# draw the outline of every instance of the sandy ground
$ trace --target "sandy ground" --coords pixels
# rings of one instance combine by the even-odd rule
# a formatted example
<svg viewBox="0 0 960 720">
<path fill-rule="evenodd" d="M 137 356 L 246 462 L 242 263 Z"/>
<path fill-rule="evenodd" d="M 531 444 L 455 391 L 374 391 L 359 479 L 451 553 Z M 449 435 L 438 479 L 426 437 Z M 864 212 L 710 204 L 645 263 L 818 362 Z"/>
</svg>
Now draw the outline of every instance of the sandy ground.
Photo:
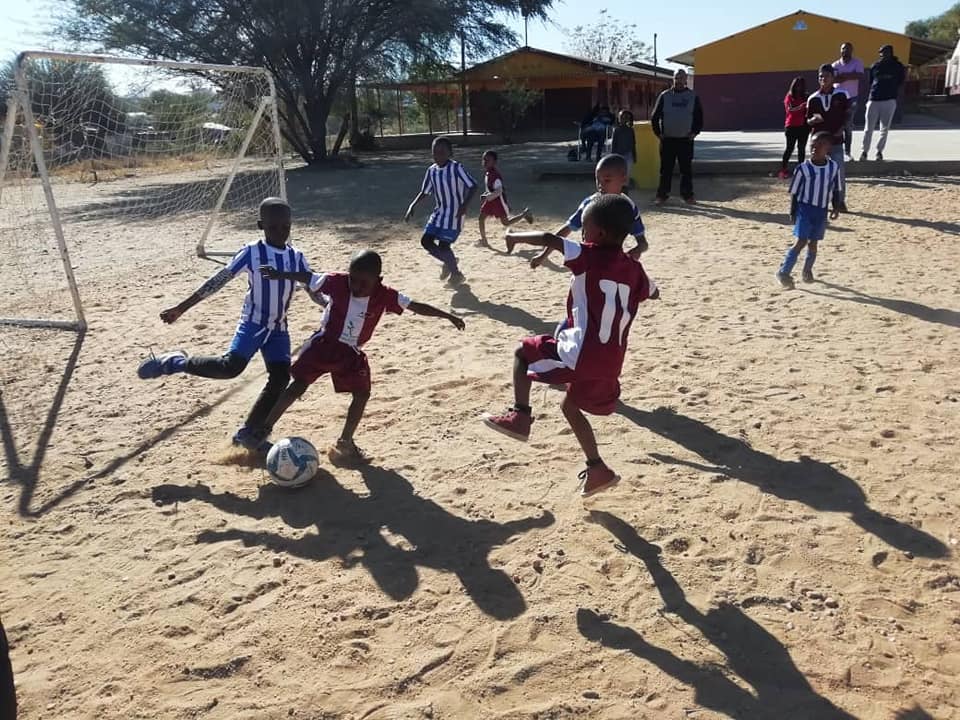
<svg viewBox="0 0 960 720">
<path fill-rule="evenodd" d="M 820 282 L 784 293 L 772 277 L 789 239 L 784 186 L 768 181 L 703 181 L 700 206 L 654 209 L 641 197 L 652 246 L 644 265 L 662 287 L 663 300 L 645 305 L 633 328 L 619 413 L 595 421 L 605 458 L 625 479 L 617 489 L 584 504 L 575 493 L 581 459 L 552 389 L 535 389 L 535 436 L 524 446 L 486 431 L 476 418 L 509 403 L 511 352 L 520 336 L 550 330 L 561 314 L 568 282 L 558 267 L 530 271 L 522 259 L 479 247 L 473 222 L 458 245 L 469 284 L 453 292 L 437 281 L 438 267 L 418 246 L 418 226 L 398 223 L 427 162 L 419 155 L 392 155 L 354 171 L 289 173 L 298 242 L 316 268 L 343 269 L 352 251 L 369 246 L 384 254 L 387 281 L 419 300 L 450 307 L 467 319 L 464 335 L 439 320 L 387 317 L 368 347 L 376 386 L 357 442 L 376 458 L 362 471 L 325 466 L 310 487 L 291 493 L 271 487 L 262 472 L 224 463 L 228 440 L 264 381 L 259 363 L 234 382 L 179 377 L 141 383 L 133 370 L 149 348 L 221 353 L 230 340 L 244 288 L 238 281 L 167 328 L 156 314 L 191 291 L 214 267 L 191 257 L 197 222 L 190 215 L 119 217 L 101 202 L 95 218 L 67 225 L 91 330 L 86 334 L 0 330 L 4 464 L 0 492 L 0 612 L 8 630 L 24 719 L 164 718 L 352 720 L 630 718 L 960 719 L 960 566 L 957 562 L 960 448 L 960 295 L 956 269 L 960 180 L 952 178 L 852 182 L 849 214 L 831 226 L 817 265 Z M 526 184 L 522 152 L 505 149 L 503 167 L 512 204 L 530 204 L 546 229 L 557 226 L 591 187 L 578 181 Z M 322 448 L 336 438 L 347 401 L 322 380 L 282 421 L 278 434 L 302 434 Z M 43 296 L 42 277 L 25 290 L 23 256 L 4 265 L 5 308 Z M 290 314 L 295 342 L 317 325 L 317 308 L 300 296 Z M 254 237 L 235 216 L 229 246 Z M 46 302 L 68 304 L 66 293 L 51 286 Z"/>
</svg>

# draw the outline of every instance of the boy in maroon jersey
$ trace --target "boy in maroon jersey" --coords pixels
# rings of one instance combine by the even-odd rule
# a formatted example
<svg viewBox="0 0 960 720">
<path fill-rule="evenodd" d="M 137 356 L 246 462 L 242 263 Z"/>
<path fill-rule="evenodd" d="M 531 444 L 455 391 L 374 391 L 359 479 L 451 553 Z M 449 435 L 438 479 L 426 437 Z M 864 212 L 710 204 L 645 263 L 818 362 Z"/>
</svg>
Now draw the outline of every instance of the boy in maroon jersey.
<svg viewBox="0 0 960 720">
<path fill-rule="evenodd" d="M 601 460 L 593 430 L 583 412 L 598 415 L 609 415 L 614 411 L 620 392 L 619 377 L 625 357 L 629 330 L 639 304 L 645 300 L 659 298 L 659 291 L 646 274 L 641 264 L 623 252 L 622 246 L 634 223 L 634 208 L 629 199 L 621 195 L 605 194 L 594 199 L 583 211 L 583 243 L 548 233 L 508 233 L 506 237 L 508 252 L 519 242 L 564 252 L 565 265 L 573 272 L 567 303 L 568 321 L 555 335 L 524 338 L 515 355 L 514 374 L 515 405 L 502 415 L 485 415 L 484 422 L 491 428 L 520 441 L 528 440 L 533 419 L 529 402 L 532 381 L 568 385 L 562 409 L 586 457 L 586 469 L 579 474 L 582 483 L 581 496 L 588 497 L 615 485 L 621 479 Z"/>
<path fill-rule="evenodd" d="M 817 91 L 809 96 L 807 104 L 807 122 L 814 134 L 825 132 L 829 133 L 832 141 L 832 146 L 829 153 L 830 158 L 836 162 L 839 168 L 840 212 L 847 212 L 846 201 L 844 142 L 844 133 L 847 121 L 849 97 L 846 91 L 839 87 L 834 88 L 835 70 L 831 64 L 823 64 L 819 69 L 818 78 L 819 86 Z"/>
<path fill-rule="evenodd" d="M 376 252 L 364 250 L 354 255 L 350 262 L 349 273 L 308 273 L 284 272 L 265 266 L 260 271 L 266 278 L 289 280 L 305 284 L 312 295 L 321 296 L 327 301 L 321 327 L 311 338 L 291 368 L 292 379 L 258 432 L 265 442 L 275 424 L 288 408 L 323 374 L 330 373 L 335 392 L 353 394 L 342 432 L 330 456 L 341 461 L 359 463 L 369 460 L 354 443 L 353 436 L 364 412 L 371 390 L 370 370 L 366 355 L 360 349 L 371 337 L 384 312 L 400 315 L 406 308 L 415 314 L 446 319 L 460 331 L 465 327 L 463 319 L 424 303 L 418 303 L 382 283 L 382 260 Z M 264 443 L 260 450 L 268 449 L 269 445 Z"/>
<path fill-rule="evenodd" d="M 503 186 L 503 179 L 497 166 L 498 156 L 495 151 L 489 150 L 482 155 L 482 161 L 485 173 L 485 190 L 481 197 L 481 202 L 479 219 L 480 245 L 488 246 L 485 228 L 486 217 L 493 217 L 498 218 L 502 226 L 507 227 L 524 219 L 528 224 L 533 224 L 533 217 L 528 208 L 524 208 L 520 214 L 510 217 L 505 190 Z"/>
</svg>

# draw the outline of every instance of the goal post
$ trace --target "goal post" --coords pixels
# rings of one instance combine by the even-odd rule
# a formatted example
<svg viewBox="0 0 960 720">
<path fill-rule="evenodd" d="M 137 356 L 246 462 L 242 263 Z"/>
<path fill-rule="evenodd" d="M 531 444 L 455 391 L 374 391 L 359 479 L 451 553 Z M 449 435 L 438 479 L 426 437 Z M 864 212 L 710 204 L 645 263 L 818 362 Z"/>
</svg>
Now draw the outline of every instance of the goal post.
<svg viewBox="0 0 960 720">
<path fill-rule="evenodd" d="M 195 255 L 209 260 L 232 255 L 242 245 L 240 227 L 251 227 L 259 201 L 268 196 L 286 197 L 281 130 L 274 77 L 264 68 L 30 50 L 17 56 L 6 98 L 0 145 L 0 283 L 15 290 L 0 300 L 0 325 L 85 330 L 86 322 L 77 276 L 84 282 L 85 255 L 102 233 L 113 238 L 141 223 L 148 229 L 160 219 L 175 223 L 178 236 L 191 236 Z"/>
</svg>

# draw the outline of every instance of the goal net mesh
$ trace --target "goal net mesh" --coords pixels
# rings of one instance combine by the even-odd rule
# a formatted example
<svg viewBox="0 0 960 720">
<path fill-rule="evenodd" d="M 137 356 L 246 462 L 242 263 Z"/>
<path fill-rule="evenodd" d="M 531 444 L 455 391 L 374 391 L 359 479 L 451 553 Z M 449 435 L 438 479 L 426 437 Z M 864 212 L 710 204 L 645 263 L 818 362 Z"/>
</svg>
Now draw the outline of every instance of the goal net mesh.
<svg viewBox="0 0 960 720">
<path fill-rule="evenodd" d="M 5 141 L 9 154 L 0 191 L 0 318 L 37 318 L 75 322 L 77 316 L 55 234 L 55 220 L 60 221 L 81 296 L 98 292 L 95 286 L 106 277 L 126 274 L 158 257 L 194 253 L 204 235 L 206 250 L 235 251 L 249 235 L 260 200 L 283 192 L 269 77 L 264 73 L 212 66 L 191 70 L 178 68 L 98 62 L 60 55 L 53 57 L 27 57 L 20 63 L 21 83 L 14 77 L 3 78 Z M 52 213 L 45 196 L 43 171 L 34 157 L 33 141 L 39 146 L 57 209 Z M 217 205 L 226 187 L 226 196 L 220 210 Z"/>
</svg>

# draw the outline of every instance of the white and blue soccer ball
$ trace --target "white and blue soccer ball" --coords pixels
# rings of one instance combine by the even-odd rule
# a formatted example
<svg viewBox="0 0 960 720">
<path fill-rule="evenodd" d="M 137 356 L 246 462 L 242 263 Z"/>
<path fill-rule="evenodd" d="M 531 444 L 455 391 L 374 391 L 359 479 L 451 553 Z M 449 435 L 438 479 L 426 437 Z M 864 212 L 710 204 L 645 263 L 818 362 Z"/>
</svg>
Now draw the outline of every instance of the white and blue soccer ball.
<svg viewBox="0 0 960 720">
<path fill-rule="evenodd" d="M 317 451 L 313 445 L 304 438 L 296 437 L 282 439 L 274 443 L 267 456 L 266 467 L 272 481 L 275 485 L 286 488 L 295 488 L 303 486 L 313 478 L 319 469 L 319 460 Z"/>
</svg>

